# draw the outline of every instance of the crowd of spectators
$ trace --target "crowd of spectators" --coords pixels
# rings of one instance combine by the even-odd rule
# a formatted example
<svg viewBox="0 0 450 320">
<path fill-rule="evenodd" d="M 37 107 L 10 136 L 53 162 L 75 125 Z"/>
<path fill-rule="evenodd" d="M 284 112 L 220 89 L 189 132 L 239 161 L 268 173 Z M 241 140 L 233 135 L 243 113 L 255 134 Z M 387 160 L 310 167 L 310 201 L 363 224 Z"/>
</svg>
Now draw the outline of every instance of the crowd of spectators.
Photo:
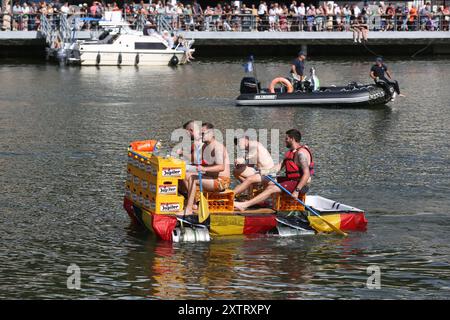
<svg viewBox="0 0 450 320">
<path fill-rule="evenodd" d="M 356 22 L 360 25 L 367 25 L 368 30 L 375 31 L 408 31 L 427 30 L 431 31 L 440 30 L 449 31 L 450 13 L 448 6 L 436 6 L 428 2 L 418 8 L 414 5 L 409 6 L 405 3 L 397 5 L 381 1 L 365 1 L 363 6 L 339 1 L 323 1 L 321 6 L 316 6 L 293 0 L 289 3 L 262 0 L 259 4 L 246 5 L 244 1 L 218 1 L 216 5 L 208 5 L 203 7 L 195 0 L 180 1 L 170 0 L 166 2 L 158 1 L 142 1 L 138 2 L 130 1 L 119 7 L 116 2 L 95 1 L 77 5 L 71 5 L 67 2 L 53 1 L 18 1 L 6 6 L 0 13 L 1 30 L 39 30 L 41 14 L 52 17 L 62 14 L 96 18 L 101 19 L 107 11 L 121 11 L 127 21 L 133 24 L 141 17 L 140 21 L 147 21 L 155 25 L 161 19 L 174 30 L 223 31 L 349 31 Z M 85 27 L 89 28 L 92 23 L 86 23 Z"/>
</svg>

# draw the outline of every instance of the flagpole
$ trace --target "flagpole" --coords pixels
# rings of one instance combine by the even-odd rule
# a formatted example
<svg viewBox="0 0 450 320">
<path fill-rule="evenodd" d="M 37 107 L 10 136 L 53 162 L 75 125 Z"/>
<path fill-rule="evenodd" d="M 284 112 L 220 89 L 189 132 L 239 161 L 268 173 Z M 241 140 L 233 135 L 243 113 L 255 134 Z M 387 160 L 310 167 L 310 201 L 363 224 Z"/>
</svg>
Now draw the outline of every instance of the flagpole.
<svg viewBox="0 0 450 320">
<path fill-rule="evenodd" d="M 250 60 L 252 64 L 253 73 L 256 83 L 256 89 L 258 94 L 260 93 L 259 90 L 257 75 L 256 71 L 256 67 L 255 67 L 253 55 L 251 55 L 250 58 Z"/>
</svg>

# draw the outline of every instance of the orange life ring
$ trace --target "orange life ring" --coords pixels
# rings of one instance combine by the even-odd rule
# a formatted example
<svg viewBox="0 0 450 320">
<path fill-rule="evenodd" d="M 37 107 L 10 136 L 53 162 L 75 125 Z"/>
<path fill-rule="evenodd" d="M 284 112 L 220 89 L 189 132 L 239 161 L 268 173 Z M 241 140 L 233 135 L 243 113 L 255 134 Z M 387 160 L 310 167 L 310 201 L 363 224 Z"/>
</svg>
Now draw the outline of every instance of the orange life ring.
<svg viewBox="0 0 450 320">
<path fill-rule="evenodd" d="M 155 149 L 154 148 L 158 141 L 156 140 L 144 140 L 142 141 L 135 141 L 130 144 L 131 149 L 134 151 L 142 151 L 151 152 Z"/>
<path fill-rule="evenodd" d="M 275 93 L 275 85 L 279 83 L 280 83 L 287 87 L 287 91 L 288 93 L 292 93 L 294 90 L 292 85 L 290 81 L 285 78 L 281 77 L 276 77 L 278 78 L 273 79 L 269 87 L 269 92 L 271 93 Z"/>
</svg>

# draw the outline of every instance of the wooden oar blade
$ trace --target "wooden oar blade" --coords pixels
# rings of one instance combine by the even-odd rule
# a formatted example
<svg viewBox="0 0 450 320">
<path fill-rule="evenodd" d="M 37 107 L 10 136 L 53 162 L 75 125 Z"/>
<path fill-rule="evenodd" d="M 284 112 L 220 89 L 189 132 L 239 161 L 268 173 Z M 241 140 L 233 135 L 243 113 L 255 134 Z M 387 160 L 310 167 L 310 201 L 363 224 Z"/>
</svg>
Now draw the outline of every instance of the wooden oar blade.
<svg viewBox="0 0 450 320">
<path fill-rule="evenodd" d="M 208 218 L 210 214 L 208 204 L 208 202 L 203 193 L 201 193 L 200 196 L 199 210 L 198 213 L 199 218 L 199 222 L 202 223 Z"/>
</svg>

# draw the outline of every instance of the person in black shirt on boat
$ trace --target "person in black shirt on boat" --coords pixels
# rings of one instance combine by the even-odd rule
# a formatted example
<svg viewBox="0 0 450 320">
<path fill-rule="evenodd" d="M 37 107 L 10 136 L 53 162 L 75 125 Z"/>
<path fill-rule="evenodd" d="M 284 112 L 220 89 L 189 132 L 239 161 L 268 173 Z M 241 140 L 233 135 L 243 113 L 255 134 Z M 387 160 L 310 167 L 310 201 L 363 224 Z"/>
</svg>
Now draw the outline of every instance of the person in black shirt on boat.
<svg viewBox="0 0 450 320">
<path fill-rule="evenodd" d="M 292 62 L 290 71 L 291 75 L 295 80 L 300 81 L 304 80 L 304 71 L 305 65 L 304 67 L 304 62 L 306 58 L 306 53 L 302 51 L 300 51 L 297 58 Z"/>
<path fill-rule="evenodd" d="M 291 63 L 290 75 L 292 79 L 291 81 L 293 84 L 295 90 L 299 90 L 303 91 L 304 89 L 304 84 L 303 82 L 306 78 L 304 74 L 305 64 L 306 54 L 304 51 L 300 51 L 297 58 L 293 60 L 292 65 Z"/>
<path fill-rule="evenodd" d="M 398 94 L 400 95 L 400 91 L 399 86 L 397 81 L 392 79 L 392 77 L 387 67 L 383 62 L 383 60 L 380 56 L 376 58 L 376 62 L 371 68 L 370 73 L 370 77 L 376 82 L 380 81 L 380 80 L 384 81 L 390 85 L 392 85 L 395 91 L 394 94 L 393 99 L 395 99 L 395 95 Z M 388 78 L 385 77 L 387 76 Z"/>
</svg>

